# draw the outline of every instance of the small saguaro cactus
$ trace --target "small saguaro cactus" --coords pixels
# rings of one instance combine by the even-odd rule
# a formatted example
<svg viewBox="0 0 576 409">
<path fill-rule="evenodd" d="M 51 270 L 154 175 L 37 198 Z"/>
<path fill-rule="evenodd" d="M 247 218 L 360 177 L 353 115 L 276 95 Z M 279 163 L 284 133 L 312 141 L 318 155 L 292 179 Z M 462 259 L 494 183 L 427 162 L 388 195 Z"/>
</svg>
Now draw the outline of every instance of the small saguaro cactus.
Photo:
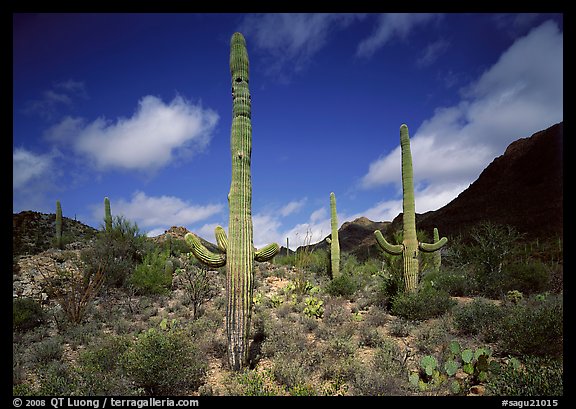
<svg viewBox="0 0 576 409">
<path fill-rule="evenodd" d="M 105 197 L 104 201 L 105 211 L 105 218 L 104 216 L 105 224 L 105 228 L 106 232 L 111 232 L 112 228 L 112 218 L 111 214 L 110 201 L 108 197 Z"/>
<path fill-rule="evenodd" d="M 441 264 L 441 252 L 440 250 L 433 252 L 433 270 L 437 272 L 441 271 L 440 270 Z M 433 231 L 433 242 L 437 242 L 440 240 L 438 228 L 434 228 Z"/>
<path fill-rule="evenodd" d="M 337 278 L 340 273 L 340 250 L 338 234 L 338 223 L 336 205 L 336 200 L 335 195 L 332 191 L 330 194 L 331 220 L 331 237 L 326 238 L 326 241 L 330 244 L 331 248 L 330 247 L 331 262 L 332 278 Z"/>
<path fill-rule="evenodd" d="M 56 220 L 55 224 L 56 230 L 56 237 L 55 235 L 56 242 L 56 246 L 58 249 L 62 249 L 63 245 L 62 244 L 62 210 L 60 201 L 56 201 Z"/>
<path fill-rule="evenodd" d="M 393 245 L 388 243 L 379 230 L 374 231 L 378 243 L 383 250 L 392 255 L 402 255 L 403 259 L 403 269 L 405 292 L 415 292 L 417 288 L 419 273 L 418 251 L 431 252 L 437 251 L 448 242 L 446 237 L 436 241 L 432 244 L 418 242 L 416 234 L 414 190 L 412 160 L 410 146 L 409 134 L 407 125 L 402 124 L 400 128 L 400 134 L 402 173 L 403 201 L 403 240 L 402 244 Z"/>
<path fill-rule="evenodd" d="M 215 230 L 217 244 L 224 254 L 212 253 L 202 245 L 198 237 L 191 233 L 186 234 L 185 239 L 190 246 L 195 257 L 205 264 L 213 268 L 226 266 L 227 274 L 226 292 L 227 296 L 226 323 L 229 365 L 234 370 L 239 370 L 247 363 L 248 353 L 248 334 L 250 326 L 253 292 L 254 261 L 268 261 L 279 252 L 279 244 L 273 243 L 258 251 L 253 246 L 253 226 L 251 214 L 252 191 L 251 176 L 251 159 L 252 141 L 251 118 L 251 99 L 249 91 L 249 65 L 245 39 L 241 33 L 234 33 L 231 39 L 230 66 L 232 81 L 233 116 L 231 130 L 231 142 L 232 174 L 230 191 L 228 196 L 229 208 L 229 236 L 220 225 Z"/>
</svg>

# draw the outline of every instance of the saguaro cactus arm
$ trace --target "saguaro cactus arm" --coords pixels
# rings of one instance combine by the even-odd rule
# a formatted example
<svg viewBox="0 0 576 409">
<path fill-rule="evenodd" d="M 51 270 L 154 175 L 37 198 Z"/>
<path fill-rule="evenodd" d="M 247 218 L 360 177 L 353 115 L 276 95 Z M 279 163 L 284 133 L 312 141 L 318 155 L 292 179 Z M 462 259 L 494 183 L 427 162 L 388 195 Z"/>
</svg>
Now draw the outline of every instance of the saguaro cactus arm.
<svg viewBox="0 0 576 409">
<path fill-rule="evenodd" d="M 187 233 L 185 236 L 185 240 L 192 250 L 192 252 L 197 259 L 208 266 L 214 268 L 218 268 L 226 265 L 226 254 L 218 254 L 214 253 L 209 250 L 204 246 L 196 235 L 192 233 Z"/>
<path fill-rule="evenodd" d="M 447 243 L 447 239 L 446 237 L 442 237 L 441 239 L 434 243 L 419 243 L 418 247 L 420 251 L 429 252 L 433 252 L 437 251 L 441 248 Z"/>
<path fill-rule="evenodd" d="M 268 261 L 274 257 L 280 250 L 280 246 L 276 243 L 272 243 L 268 245 L 259 250 L 255 250 L 254 257 L 255 261 L 261 262 Z"/>
<path fill-rule="evenodd" d="M 393 245 L 387 242 L 382 233 L 378 230 L 377 229 L 374 233 L 377 241 L 381 248 L 391 255 L 398 255 L 402 254 L 403 250 L 403 245 L 401 244 Z"/>
</svg>

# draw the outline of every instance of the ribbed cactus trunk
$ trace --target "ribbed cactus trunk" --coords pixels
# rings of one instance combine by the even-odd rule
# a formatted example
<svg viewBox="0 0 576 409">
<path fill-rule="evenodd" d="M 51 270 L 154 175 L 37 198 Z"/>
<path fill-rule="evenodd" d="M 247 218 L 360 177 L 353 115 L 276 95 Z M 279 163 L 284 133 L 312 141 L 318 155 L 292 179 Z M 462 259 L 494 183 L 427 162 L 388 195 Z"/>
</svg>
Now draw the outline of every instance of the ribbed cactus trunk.
<svg viewBox="0 0 576 409">
<path fill-rule="evenodd" d="M 229 237 L 220 225 L 214 230 L 218 246 L 226 254 L 215 254 L 206 249 L 195 234 L 187 233 L 185 239 L 190 246 L 195 257 L 212 268 L 227 265 L 227 281 L 226 285 L 227 297 L 226 322 L 229 364 L 233 370 L 240 370 L 247 363 L 248 353 L 248 338 L 252 306 L 254 260 L 259 261 L 268 261 L 279 252 L 279 244 L 273 243 L 257 251 L 253 244 L 253 227 L 251 213 L 252 190 L 251 181 L 251 159 L 252 141 L 251 118 L 251 99 L 248 86 L 249 66 L 245 40 L 241 33 L 234 33 L 231 40 L 230 65 L 232 84 L 233 114 L 231 136 L 232 175 L 229 196 Z"/>
<path fill-rule="evenodd" d="M 253 235 L 253 227 L 251 213 L 252 194 L 251 175 L 252 132 L 251 125 L 251 102 L 248 83 L 249 77 L 249 65 L 245 39 L 240 33 L 235 33 L 231 39 L 230 69 L 232 77 L 233 115 L 231 134 L 232 176 L 229 198 L 229 238 L 227 256 L 227 302 L 227 329 L 230 366 L 237 371 L 244 363 L 247 357 L 253 285 L 252 277 L 254 256 Z"/>
<path fill-rule="evenodd" d="M 62 210 L 60 201 L 56 201 L 56 215 L 55 219 L 56 235 L 55 237 L 56 241 L 56 246 L 58 249 L 62 249 L 63 245 L 62 244 Z"/>
<path fill-rule="evenodd" d="M 105 213 L 104 219 L 105 223 L 105 231 L 109 233 L 110 232 L 112 231 L 112 219 L 111 212 L 110 201 L 108 197 L 105 197 L 104 201 Z"/>
<path fill-rule="evenodd" d="M 437 272 L 441 271 L 440 270 L 441 264 L 441 251 L 439 250 L 433 253 L 433 270 Z M 439 236 L 439 232 L 437 228 L 433 228 L 433 242 L 435 242 L 439 241 L 440 237 Z"/>
<path fill-rule="evenodd" d="M 338 234 L 338 223 L 336 205 L 336 200 L 335 195 L 332 191 L 330 194 L 331 220 L 331 237 L 326 239 L 330 246 L 331 263 L 332 279 L 337 278 L 340 274 L 340 250 Z"/>
<path fill-rule="evenodd" d="M 448 240 L 444 237 L 432 244 L 422 243 L 418 242 L 416 234 L 414 189 L 412 160 L 408 128 L 404 123 L 400 128 L 400 135 L 403 196 L 403 243 L 400 245 L 392 245 L 387 242 L 380 231 L 375 231 L 376 238 L 380 246 L 387 252 L 394 255 L 402 254 L 403 260 L 403 268 L 405 292 L 415 292 L 417 288 L 419 276 L 419 260 L 418 256 L 419 250 L 427 252 L 431 252 L 439 250 Z"/>
</svg>

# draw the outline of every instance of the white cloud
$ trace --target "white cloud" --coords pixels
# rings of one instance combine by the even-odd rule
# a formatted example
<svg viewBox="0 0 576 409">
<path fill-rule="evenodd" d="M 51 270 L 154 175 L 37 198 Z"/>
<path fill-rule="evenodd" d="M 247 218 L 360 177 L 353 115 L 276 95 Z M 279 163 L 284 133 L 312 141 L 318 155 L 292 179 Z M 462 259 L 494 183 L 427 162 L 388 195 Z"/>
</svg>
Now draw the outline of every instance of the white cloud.
<svg viewBox="0 0 576 409">
<path fill-rule="evenodd" d="M 411 139 L 411 143 L 418 212 L 433 210 L 446 204 L 478 177 L 482 170 L 513 141 L 521 137 L 525 137 L 563 120 L 563 36 L 555 23 L 548 21 L 515 42 L 499 59 L 496 63 L 462 91 L 462 100 L 454 106 L 437 109 L 433 117 L 423 122 Z M 361 183 L 364 188 L 370 188 L 391 183 L 401 184 L 400 147 L 371 163 Z M 399 136 L 399 127 L 390 131 Z"/>
<path fill-rule="evenodd" d="M 149 196 L 141 191 L 136 191 L 129 201 L 123 199 L 115 200 L 111 196 L 111 210 L 113 215 L 122 215 L 128 219 L 137 223 L 140 228 L 144 229 L 149 228 L 155 231 L 159 229 L 167 229 L 172 226 L 187 226 L 207 219 L 219 213 L 223 210 L 223 205 L 219 204 L 199 205 L 193 204 L 173 196 Z M 103 217 L 103 204 L 93 206 L 93 214 L 95 218 L 101 220 Z"/>
<path fill-rule="evenodd" d="M 446 52 L 450 45 L 448 41 L 441 39 L 429 44 L 424 51 L 420 57 L 416 61 L 417 65 L 421 67 L 425 67 L 429 66 L 435 62 L 444 52 Z"/>
<path fill-rule="evenodd" d="M 369 58 L 379 49 L 395 37 L 406 38 L 411 31 L 417 26 L 429 22 L 438 17 L 438 14 L 420 13 L 387 13 L 379 16 L 376 28 L 369 37 L 361 41 L 357 48 L 356 56 Z"/>
<path fill-rule="evenodd" d="M 243 32 L 248 39 L 252 41 L 256 49 L 264 52 L 267 63 L 268 74 L 285 75 L 284 68 L 290 65 L 290 70 L 299 71 L 307 67 L 314 55 L 326 44 L 329 34 L 334 31 L 346 27 L 355 20 L 363 18 L 363 14 L 321 13 L 272 13 L 270 14 L 252 14 L 245 16 L 240 26 L 239 31 Z"/>
<path fill-rule="evenodd" d="M 52 161 L 53 155 L 49 154 L 36 154 L 23 148 L 17 148 L 13 150 L 13 189 L 20 189 L 25 187 L 30 182 L 35 179 L 42 178 L 46 178 L 52 167 Z"/>
<path fill-rule="evenodd" d="M 280 209 L 280 212 L 281 216 L 285 217 L 300 210 L 306 202 L 306 198 L 296 201 L 292 201 Z"/>
<path fill-rule="evenodd" d="M 86 125 L 84 119 L 67 117 L 47 131 L 46 138 L 53 141 L 71 143 L 75 151 L 90 158 L 99 169 L 119 169 L 153 171 L 165 166 L 174 159 L 175 155 L 200 151 L 209 143 L 215 126 L 219 118 L 217 113 L 212 110 L 203 108 L 199 105 L 194 105 L 180 96 L 176 97 L 168 105 L 155 96 L 145 96 L 139 101 L 137 110 L 131 118 L 118 118 L 115 122 L 100 118 Z"/>
</svg>

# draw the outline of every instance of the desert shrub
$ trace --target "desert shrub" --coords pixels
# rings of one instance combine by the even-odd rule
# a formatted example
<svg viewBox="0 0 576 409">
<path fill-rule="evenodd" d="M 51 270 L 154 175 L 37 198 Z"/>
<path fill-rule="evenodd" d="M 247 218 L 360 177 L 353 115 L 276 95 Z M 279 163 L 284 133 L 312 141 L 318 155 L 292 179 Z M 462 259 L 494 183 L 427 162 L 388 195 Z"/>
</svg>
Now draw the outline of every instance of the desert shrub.
<svg viewBox="0 0 576 409">
<path fill-rule="evenodd" d="M 449 344 L 452 337 L 450 333 L 451 327 L 451 321 L 450 317 L 446 315 L 437 320 L 423 323 L 415 330 L 415 345 L 420 352 L 424 354 L 432 354 L 436 353 L 438 349 L 446 348 Z"/>
<path fill-rule="evenodd" d="M 497 374 L 491 377 L 487 385 L 490 394 L 502 396 L 563 396 L 563 368 L 562 361 L 546 357 L 526 356 L 522 358 L 523 365 L 513 365 L 509 363 Z"/>
<path fill-rule="evenodd" d="M 196 266 L 190 259 L 186 259 L 181 268 L 177 269 L 176 273 L 181 279 L 188 298 L 192 307 L 193 319 L 198 318 L 201 314 L 202 305 L 213 298 L 217 293 L 217 289 L 211 277 L 208 269 L 204 266 Z"/>
<path fill-rule="evenodd" d="M 44 313 L 41 305 L 36 300 L 29 298 L 24 297 L 13 299 L 13 329 L 25 331 L 33 328 L 41 324 L 44 319 Z"/>
<path fill-rule="evenodd" d="M 442 270 L 438 272 L 434 271 L 429 271 L 422 277 L 422 282 L 444 291 L 453 296 L 465 296 L 473 293 L 474 289 L 474 284 L 466 272 L 451 270 Z"/>
<path fill-rule="evenodd" d="M 368 365 L 357 369 L 350 381 L 353 395 L 375 396 L 406 395 L 407 391 L 406 385 L 408 376 L 402 353 L 396 343 L 390 340 L 385 340 L 379 344 L 375 352 L 374 356 Z"/>
<path fill-rule="evenodd" d="M 563 348 L 563 304 L 561 296 L 549 296 L 543 299 L 528 299 L 514 305 L 506 306 L 506 313 L 500 322 L 499 329 L 498 343 L 503 352 L 518 355 L 547 355 L 558 356 L 562 354 Z"/>
<path fill-rule="evenodd" d="M 369 347 L 376 347 L 382 342 L 383 338 L 376 328 L 364 322 L 359 329 L 359 345 Z"/>
<path fill-rule="evenodd" d="M 550 285 L 550 272 L 548 266 L 542 262 L 537 260 L 533 260 L 527 263 L 514 263 L 507 266 L 504 271 L 505 279 L 503 286 L 502 291 L 518 290 L 524 294 L 531 294 L 543 292 L 549 289 Z"/>
<path fill-rule="evenodd" d="M 36 343 L 31 347 L 32 359 L 35 364 L 40 365 L 47 364 L 53 361 L 58 361 L 61 359 L 63 352 L 63 338 L 60 336 L 54 336 L 52 337 L 46 338 L 41 341 Z"/>
<path fill-rule="evenodd" d="M 505 313 L 503 308 L 490 301 L 483 298 L 476 298 L 471 302 L 454 308 L 453 313 L 454 326 L 457 331 L 465 335 L 478 335 L 484 342 L 494 342 L 498 337 L 498 327 L 501 320 Z"/>
<path fill-rule="evenodd" d="M 376 306 L 372 306 L 369 310 L 364 316 L 364 322 L 368 325 L 376 327 L 384 325 L 388 320 L 388 316 L 386 310 L 380 307 Z"/>
<path fill-rule="evenodd" d="M 288 356 L 298 356 L 307 346 L 307 341 L 305 332 L 299 324 L 287 321 L 283 321 L 272 323 L 269 328 L 264 329 L 266 336 L 262 344 L 262 353 L 269 358 L 278 354 Z"/>
<path fill-rule="evenodd" d="M 393 298 L 402 292 L 403 288 L 403 280 L 401 271 L 397 271 L 392 273 L 388 272 L 382 274 L 376 278 L 376 284 L 373 299 L 374 304 L 383 308 L 387 309 L 391 308 Z"/>
<path fill-rule="evenodd" d="M 323 323 L 328 326 L 334 327 L 335 326 L 339 326 L 349 321 L 351 316 L 345 306 L 345 300 L 341 298 L 329 298 L 324 305 Z"/>
<path fill-rule="evenodd" d="M 393 314 L 409 320 L 418 321 L 422 321 L 442 315 L 452 308 L 456 303 L 449 295 L 446 291 L 439 290 L 431 286 L 424 286 L 419 291 L 411 293 L 403 293 L 398 295 L 393 299 L 391 311 Z"/>
<path fill-rule="evenodd" d="M 352 274 L 348 273 L 342 271 L 340 275 L 334 278 L 326 284 L 326 292 L 333 296 L 341 296 L 349 298 L 359 289 L 359 285 L 357 280 Z"/>
<path fill-rule="evenodd" d="M 120 362 L 118 358 L 126 352 L 130 345 L 130 338 L 126 336 L 109 336 L 102 338 L 94 345 L 88 347 L 80 353 L 78 360 L 78 369 L 81 379 L 81 386 L 82 394 L 91 396 L 100 395 L 130 395 L 134 393 L 129 382 L 124 376 Z"/>
<path fill-rule="evenodd" d="M 288 388 L 294 388 L 304 384 L 309 380 L 312 370 L 309 366 L 303 364 L 301 360 L 291 354 L 277 354 L 275 357 L 272 372 L 275 380 Z"/>
<path fill-rule="evenodd" d="M 39 386 L 35 389 L 34 394 L 40 396 L 66 396 L 74 395 L 78 388 L 79 379 L 77 374 L 69 364 L 58 361 L 52 361 L 40 366 L 38 369 Z"/>
<path fill-rule="evenodd" d="M 46 290 L 49 296 L 57 301 L 62 308 L 63 313 L 69 322 L 75 325 L 81 323 L 84 319 L 86 314 L 94 299 L 100 291 L 105 281 L 105 274 L 103 268 L 100 268 L 93 273 L 90 269 L 85 268 L 80 275 L 73 271 L 58 269 L 56 277 L 45 277 L 46 286 Z"/>
<path fill-rule="evenodd" d="M 113 217 L 112 231 L 103 230 L 98 232 L 94 244 L 90 247 L 81 251 L 81 259 L 85 263 L 88 275 L 93 275 L 102 268 L 106 277 L 106 285 L 115 286 L 123 286 L 135 267 L 142 262 L 143 256 L 147 251 L 149 246 L 146 242 L 146 237 L 140 232 L 136 223 L 133 223 L 121 216 Z"/>
<path fill-rule="evenodd" d="M 199 352 L 186 333 L 182 330 L 175 329 L 165 330 L 159 330 L 152 328 L 140 334 L 135 342 L 122 356 L 122 361 L 124 369 L 130 378 L 149 395 L 178 395 L 195 390 L 201 385 L 206 372 L 207 364 L 205 356 Z"/>
<path fill-rule="evenodd" d="M 400 317 L 399 317 L 391 323 L 390 328 L 390 334 L 397 337 L 407 337 L 410 333 L 414 327 L 413 323 Z"/>
<path fill-rule="evenodd" d="M 168 253 L 155 248 L 154 250 L 146 254 L 143 261 L 136 266 L 129 278 L 129 283 L 135 289 L 138 294 L 164 294 L 168 293 L 172 282 L 172 270 L 165 267 L 168 259 Z"/>
<path fill-rule="evenodd" d="M 246 369 L 244 371 L 234 375 L 232 381 L 234 382 L 227 383 L 227 387 L 231 393 L 231 395 L 252 396 L 274 396 L 279 394 L 280 392 L 279 388 L 272 383 L 268 373 L 261 373 L 251 370 Z"/>
</svg>

